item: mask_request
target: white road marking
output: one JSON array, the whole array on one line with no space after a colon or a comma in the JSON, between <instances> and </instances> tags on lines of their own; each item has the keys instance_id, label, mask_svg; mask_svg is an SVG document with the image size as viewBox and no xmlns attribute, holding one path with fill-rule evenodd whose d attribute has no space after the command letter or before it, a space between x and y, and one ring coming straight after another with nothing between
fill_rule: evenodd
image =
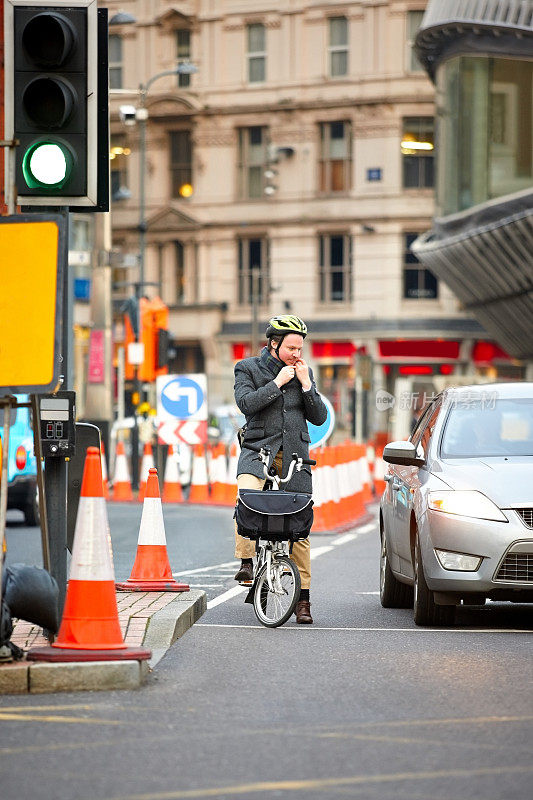
<instances>
[{"instance_id":1,"label":"white road marking","mask_svg":"<svg viewBox=\"0 0 533 800\"><path fill-rule=\"evenodd\" d=\"M238 565L238 560L232 560L234 561L220 563L220 564L211 565L200 568L190 570L186 570L172 573L174 577L186 575L190 575L208 571L225 567L232 567Z\"/></svg>"},{"instance_id":2,"label":"white road marking","mask_svg":"<svg viewBox=\"0 0 533 800\"><path fill-rule=\"evenodd\" d=\"M312 560L324 554L333 550L333 545L325 545L317 547L311 549L310 558Z\"/></svg>"},{"instance_id":3,"label":"white road marking","mask_svg":"<svg viewBox=\"0 0 533 800\"><path fill-rule=\"evenodd\" d=\"M377 527L377 523L373 522L375 523L369 523L364 525L359 528L356 529L358 534L365 533L367 533L376 529Z\"/></svg>"},{"instance_id":4,"label":"white road marking","mask_svg":"<svg viewBox=\"0 0 533 800\"><path fill-rule=\"evenodd\" d=\"M236 560L189 570L185 570L172 573L174 577L188 576L199 574L204 578L219 577L226 577L209 571L226 569L230 571L240 563ZM344 544L355 539L359 533L364 533L374 529L376 525L370 524L362 527L355 532L342 535L330 544L312 548L310 556L312 560L334 549L335 546ZM245 591L249 589L238 584L210 601L206 604L208 610L217 606L229 600ZM216 588L209 585L195 584L196 586L204 588Z\"/></svg>"},{"instance_id":5,"label":"white road marking","mask_svg":"<svg viewBox=\"0 0 533 800\"><path fill-rule=\"evenodd\" d=\"M340 631L345 632L349 631L362 632L394 632L425 633L458 633L481 634L532 634L532 630L522 629L470 629L452 628L448 629L444 628L390 628L368 627L323 627L314 625L304 628L308 631ZM210 627L250 629L265 630L264 626L260 625L227 624L217 623L202 623L197 622L194 627ZM295 627L286 627L282 626L277 630L292 631L301 631L305 629L301 626Z\"/></svg>"},{"instance_id":6,"label":"white road marking","mask_svg":"<svg viewBox=\"0 0 533 800\"><path fill-rule=\"evenodd\" d=\"M238 585L207 602L207 608L208 610L215 607L240 594L244 592L249 590L249 587Z\"/></svg>"},{"instance_id":7,"label":"white road marking","mask_svg":"<svg viewBox=\"0 0 533 800\"><path fill-rule=\"evenodd\" d=\"M335 546L342 545L347 543L356 539L359 533L348 533L343 535L338 538L332 540L331 544Z\"/></svg>"}]
</instances>

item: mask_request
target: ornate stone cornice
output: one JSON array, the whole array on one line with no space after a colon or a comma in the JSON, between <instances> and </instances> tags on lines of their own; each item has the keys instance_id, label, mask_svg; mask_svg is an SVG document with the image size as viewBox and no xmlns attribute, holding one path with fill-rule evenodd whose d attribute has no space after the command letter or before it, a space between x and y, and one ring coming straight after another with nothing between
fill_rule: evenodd
<instances>
[{"instance_id":1,"label":"ornate stone cornice","mask_svg":"<svg viewBox=\"0 0 533 800\"><path fill-rule=\"evenodd\" d=\"M235 130L226 130L214 129L212 130L197 130L194 135L193 140L195 145L199 147L229 147L234 145L237 139Z\"/></svg>"}]
</instances>

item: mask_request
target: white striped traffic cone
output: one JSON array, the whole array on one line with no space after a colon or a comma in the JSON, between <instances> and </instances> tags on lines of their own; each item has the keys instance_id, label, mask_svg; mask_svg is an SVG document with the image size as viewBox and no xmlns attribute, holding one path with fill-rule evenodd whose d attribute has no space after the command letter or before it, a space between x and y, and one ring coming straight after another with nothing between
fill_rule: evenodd
<instances>
[{"instance_id":1,"label":"white striped traffic cone","mask_svg":"<svg viewBox=\"0 0 533 800\"><path fill-rule=\"evenodd\" d=\"M237 469L239 454L237 444L233 443L230 448L230 456L228 462L226 485L226 505L231 506L235 505L237 498Z\"/></svg>"},{"instance_id":2,"label":"white striped traffic cone","mask_svg":"<svg viewBox=\"0 0 533 800\"><path fill-rule=\"evenodd\" d=\"M151 443L146 443L144 446L143 455L141 465L138 499L141 503L144 500L148 478L150 469L154 468L154 461Z\"/></svg>"},{"instance_id":3,"label":"white striped traffic cone","mask_svg":"<svg viewBox=\"0 0 533 800\"><path fill-rule=\"evenodd\" d=\"M145 591L174 592L189 591L190 587L186 584L180 584L174 580L168 557L164 524L157 472L156 468L151 468L149 472L140 527L136 557L130 577L126 582L115 584L118 591Z\"/></svg>"},{"instance_id":4,"label":"white striped traffic cone","mask_svg":"<svg viewBox=\"0 0 533 800\"><path fill-rule=\"evenodd\" d=\"M164 475L164 484L162 498L162 502L177 503L183 503L184 501L181 483L179 478L178 457L177 448L170 444L168 447L168 451Z\"/></svg>"},{"instance_id":5,"label":"white striped traffic cone","mask_svg":"<svg viewBox=\"0 0 533 800\"><path fill-rule=\"evenodd\" d=\"M106 505L104 496L99 447L88 447L76 522L70 573L63 615L57 639L51 647L38 648L28 653L29 660L58 661L92 661L126 659L148 659L152 653L144 648L128 648L123 641L119 621L115 590L113 561Z\"/></svg>"},{"instance_id":6,"label":"white striped traffic cone","mask_svg":"<svg viewBox=\"0 0 533 800\"><path fill-rule=\"evenodd\" d=\"M119 441L117 444L115 464L115 470L113 482L113 501L124 502L131 502L133 498L132 488L127 459L123 442Z\"/></svg>"},{"instance_id":7,"label":"white striped traffic cone","mask_svg":"<svg viewBox=\"0 0 533 800\"><path fill-rule=\"evenodd\" d=\"M204 504L209 503L209 493L206 462L203 445L194 445L191 484L188 502L193 503Z\"/></svg>"}]
</instances>

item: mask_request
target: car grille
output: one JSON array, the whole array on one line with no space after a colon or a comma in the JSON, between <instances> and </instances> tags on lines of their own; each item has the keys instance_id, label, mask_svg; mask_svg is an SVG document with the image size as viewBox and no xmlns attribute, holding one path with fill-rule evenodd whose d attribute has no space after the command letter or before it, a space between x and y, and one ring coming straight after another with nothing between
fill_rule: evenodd
<instances>
[{"instance_id":1,"label":"car grille","mask_svg":"<svg viewBox=\"0 0 533 800\"><path fill-rule=\"evenodd\" d=\"M515 509L525 523L528 528L533 528L533 508L524 508L520 509Z\"/></svg>"},{"instance_id":2,"label":"car grille","mask_svg":"<svg viewBox=\"0 0 533 800\"><path fill-rule=\"evenodd\" d=\"M495 580L505 581L528 582L533 583L533 553L508 553L504 559L496 575Z\"/></svg>"}]
</instances>

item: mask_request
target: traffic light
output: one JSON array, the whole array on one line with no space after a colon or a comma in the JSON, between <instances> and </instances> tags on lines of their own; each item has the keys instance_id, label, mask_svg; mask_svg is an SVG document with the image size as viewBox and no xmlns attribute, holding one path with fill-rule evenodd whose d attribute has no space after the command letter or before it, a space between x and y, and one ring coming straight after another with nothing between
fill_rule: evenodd
<instances>
[{"instance_id":1,"label":"traffic light","mask_svg":"<svg viewBox=\"0 0 533 800\"><path fill-rule=\"evenodd\" d=\"M124 317L126 353L125 380L132 380L135 376L135 366L127 359L128 345L134 342L141 342L144 346L142 363L138 365L138 378L144 382L153 382L159 375L168 374L168 344L169 340L168 327L168 308L158 297L151 300L143 297L139 299L133 298L123 305Z\"/></svg>"},{"instance_id":2,"label":"traffic light","mask_svg":"<svg viewBox=\"0 0 533 800\"><path fill-rule=\"evenodd\" d=\"M78 0L74 6L67 0L36 0L29 6L25 0L5 0L6 136L19 141L15 153L15 182L17 189L17 202L25 206L66 206L87 210L105 210L108 163L103 170L102 151L105 147L107 163L107 18L98 13L97 0Z\"/></svg>"}]
</instances>

